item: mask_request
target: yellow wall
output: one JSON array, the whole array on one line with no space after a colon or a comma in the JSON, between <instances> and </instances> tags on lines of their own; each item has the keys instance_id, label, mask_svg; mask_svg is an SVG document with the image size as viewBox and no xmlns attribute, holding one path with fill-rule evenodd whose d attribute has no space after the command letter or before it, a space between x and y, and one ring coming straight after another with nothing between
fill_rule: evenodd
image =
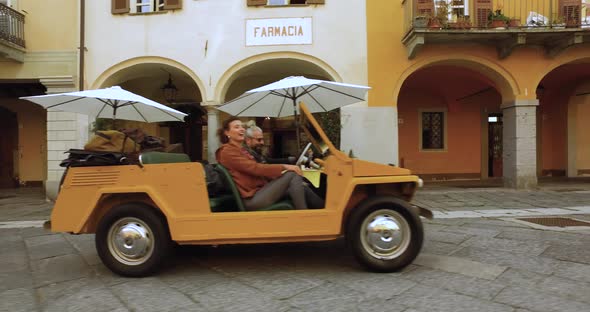
<instances>
[{"instance_id":1,"label":"yellow wall","mask_svg":"<svg viewBox=\"0 0 590 312\"><path fill-rule=\"evenodd\" d=\"M404 26L406 22L403 15L403 5L395 1L367 1L368 59L369 84L372 88L369 92L369 106L381 106L396 105L397 95L405 78L415 71L424 66L436 64L453 64L470 68L477 71L490 78L496 85L503 97L504 102L515 97L522 99L535 99L536 95L534 91L542 78L553 69L560 65L571 61L589 58L588 47L583 45L570 48L553 58L548 58L542 48L537 46L516 48L510 56L503 60L499 60L495 45L483 45L479 46L459 44L445 45L426 45L420 50L415 59L409 61L406 48L402 43ZM412 1L405 1L408 6Z\"/></svg>"},{"instance_id":2,"label":"yellow wall","mask_svg":"<svg viewBox=\"0 0 590 312\"><path fill-rule=\"evenodd\" d=\"M30 51L54 51L73 50L77 48L78 42L78 0L53 0L49 1L41 0L20 0L19 5L20 9L26 11L25 17L26 21L25 26L25 33L27 48Z\"/></svg>"},{"instance_id":3,"label":"yellow wall","mask_svg":"<svg viewBox=\"0 0 590 312\"><path fill-rule=\"evenodd\" d=\"M370 88L368 99L368 106L397 106L400 116L410 114L410 119L404 117L404 124L399 124L399 141L400 161L405 156L409 161L404 165L418 172L429 173L453 173L478 172L483 158L481 157L482 145L481 128L482 114L474 111L459 122L473 121L471 128L461 130L459 125L452 126L453 117L446 123L452 127L447 129L449 138L456 134L464 137L460 139L450 139L448 153L436 154L418 151L418 127L415 123L408 125L407 121L417 119L417 107L411 106L418 102L427 103L435 103L429 100L408 99L404 94L407 83L421 69L430 71L432 66L444 66L461 67L477 73L488 81L500 94L495 103L485 103L480 101L474 105L483 108L487 105L500 111L499 105L509 105L515 100L536 100L536 88L544 77L553 70L561 65L573 62L590 62L590 52L588 44L571 47L552 58L547 56L542 46L525 46L516 48L506 59L499 59L496 46L459 43L455 44L424 45L413 60L408 59L408 51L402 42L406 26L410 21L404 19L404 5L409 5L413 2L408 0L403 5L398 1L367 1L368 59L368 80ZM543 169L565 169L567 162L566 128L563 123L568 118L563 109L568 100L563 105L549 107L546 111L555 122L547 124L542 130L547 135L543 142ZM426 92L453 85L454 79L450 75L448 80L443 79L432 83L421 91L415 91L414 96L427 96ZM458 156L467 153L474 155L469 160ZM406 132L412 128L416 128L414 132ZM467 113L459 111L452 115ZM590 157L581 157L590 162ZM524 24L525 17L521 17Z\"/></svg>"},{"instance_id":4,"label":"yellow wall","mask_svg":"<svg viewBox=\"0 0 590 312\"><path fill-rule=\"evenodd\" d=\"M79 1L71 0L53 0L49 1L39 0L19 0L17 10L25 15L25 33L26 47L25 62L21 63L8 59L0 58L0 79L25 78L36 78L42 76L62 76L75 75L77 71L77 50L79 38L78 30L79 26L78 13L79 9L78 5Z\"/></svg>"},{"instance_id":5,"label":"yellow wall","mask_svg":"<svg viewBox=\"0 0 590 312\"><path fill-rule=\"evenodd\" d=\"M25 27L24 32L26 43L26 50L23 63L0 57L0 79L37 79L43 77L71 77L76 75L77 71L78 22L79 0L19 0L15 9L25 15ZM0 105L12 111L17 113L19 129L19 146L18 173L20 181L42 181L46 179L47 173L47 155L46 112L42 107L27 101L22 101L15 99L2 99ZM74 87L72 85L59 87Z\"/></svg>"}]
</instances>

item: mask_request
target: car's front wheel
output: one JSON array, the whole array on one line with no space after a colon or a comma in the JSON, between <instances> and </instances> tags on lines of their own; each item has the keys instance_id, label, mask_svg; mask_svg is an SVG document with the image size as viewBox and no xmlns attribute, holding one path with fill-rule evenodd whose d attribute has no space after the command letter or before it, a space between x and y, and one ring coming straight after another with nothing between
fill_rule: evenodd
<instances>
[{"instance_id":1,"label":"car's front wheel","mask_svg":"<svg viewBox=\"0 0 590 312\"><path fill-rule=\"evenodd\" d=\"M113 208L102 218L98 225L95 238L97 252L103 263L112 271L122 276L137 277L150 275L160 268L171 247L171 241L169 233L164 217L147 205L139 203L122 204Z\"/></svg>"},{"instance_id":2,"label":"car's front wheel","mask_svg":"<svg viewBox=\"0 0 590 312\"><path fill-rule=\"evenodd\" d=\"M381 272L390 272L400 270L412 262L421 250L423 239L423 228L419 216L405 205L398 198L380 197L368 200L355 209L350 216L347 234L347 238L358 261L370 270Z\"/></svg>"}]
</instances>

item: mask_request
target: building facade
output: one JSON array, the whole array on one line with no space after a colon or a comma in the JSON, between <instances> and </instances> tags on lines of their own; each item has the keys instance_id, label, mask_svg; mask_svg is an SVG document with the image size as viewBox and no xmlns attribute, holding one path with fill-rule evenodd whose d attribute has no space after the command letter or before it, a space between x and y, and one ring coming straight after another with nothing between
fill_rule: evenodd
<instances>
[{"instance_id":1,"label":"building facade","mask_svg":"<svg viewBox=\"0 0 590 312\"><path fill-rule=\"evenodd\" d=\"M84 82L88 90L118 85L128 90L186 112L190 115L185 123L167 123L145 124L126 122L125 126L142 128L150 134L162 137L169 143L181 143L193 160L214 160L214 152L218 145L215 131L226 116L214 107L238 96L248 90L292 75L362 84L367 84L366 17L364 1L347 0L339 1L263 1L229 0L139 1L121 0L117 1L86 1ZM268 145L275 145L275 154L296 154L298 150L292 125L294 119L272 120L261 118L257 121L267 131ZM163 87L170 82L177 91L173 99L167 99Z\"/></svg>"},{"instance_id":2,"label":"building facade","mask_svg":"<svg viewBox=\"0 0 590 312\"><path fill-rule=\"evenodd\" d=\"M397 116L386 129L399 148L398 157L394 161L427 179L486 179L501 176L506 186L521 188L535 186L540 176L581 176L590 174L590 114L590 22L588 1L550 0L539 1L509 0L407 0L401 2L367 1L368 56L370 93L368 102L371 107L387 106L395 108Z\"/></svg>"},{"instance_id":3,"label":"building facade","mask_svg":"<svg viewBox=\"0 0 590 312\"><path fill-rule=\"evenodd\" d=\"M20 96L119 86L190 114L185 123L149 123L125 122L118 127L140 127L152 135L163 137L169 143L181 143L193 160L214 160L213 154L218 145L215 130L226 116L214 108L250 89L293 75L372 86L366 103L341 109L341 149L364 159L403 166L427 179L475 179L502 178L509 187L532 187L541 176L582 176L590 174L590 132L588 120L590 105L590 20L587 0L546 0L531 3L523 0L406 0L402 2L342 0L162 0L62 1L48 3L31 0L1 0L0 5L0 124L4 134L0 141L1 187L45 183L49 197L55 194L63 169L58 166L68 148L81 148L96 125L84 115L48 112L29 102L18 100ZM297 154L292 119L258 120L276 154Z\"/></svg>"},{"instance_id":4,"label":"building facade","mask_svg":"<svg viewBox=\"0 0 590 312\"><path fill-rule=\"evenodd\" d=\"M2 161L6 177L23 184L29 181L45 181L48 198L54 197L63 171L59 164L64 157L63 152L69 148L82 148L90 132L101 125L83 115L51 112L47 113L34 104L17 99L21 96L110 87L115 85L190 114L185 123L160 123L118 122L117 127L140 127L149 134L162 137L169 143L181 143L193 160L214 160L213 154L218 145L215 133L220 121L227 116L214 108L248 90L290 76L300 75L313 78L362 84L367 84L366 17L364 1L282 0L261 1L257 0L163 0L61 1L59 5L31 0L3 0L1 13L14 11L24 18L21 44L16 44L3 36L0 75L3 85L28 82L39 88L33 91L12 92L2 103L2 119L19 119L10 123L11 131L18 132L18 142L3 139L2 153L11 157L12 163ZM267 131L269 145L275 145L282 154L295 154L297 150L292 118L271 121L260 117L257 121ZM167 98L166 86L173 87L174 98ZM13 31L7 25L3 31Z\"/></svg>"},{"instance_id":5,"label":"building facade","mask_svg":"<svg viewBox=\"0 0 590 312\"><path fill-rule=\"evenodd\" d=\"M17 0L1 0L0 5L0 126L2 134L0 138L0 187L30 186L41 185L46 181L59 181L61 171L58 163L46 160L63 158L63 152L71 147L77 147L87 140L87 132L78 129L87 127L87 116L64 113L47 113L43 108L30 102L17 99L22 96L39 95L77 90L78 64L78 1L59 0L53 1Z\"/></svg>"}]
</instances>

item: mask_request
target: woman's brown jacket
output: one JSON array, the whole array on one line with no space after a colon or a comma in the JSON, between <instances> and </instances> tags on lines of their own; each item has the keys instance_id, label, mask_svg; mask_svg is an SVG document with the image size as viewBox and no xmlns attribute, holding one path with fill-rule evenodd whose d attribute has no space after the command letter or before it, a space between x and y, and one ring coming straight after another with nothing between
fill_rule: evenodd
<instances>
[{"instance_id":1,"label":"woman's brown jacket","mask_svg":"<svg viewBox=\"0 0 590 312\"><path fill-rule=\"evenodd\" d=\"M281 176L284 166L277 164L260 164L255 161L253 156L245 149L226 142L216 152L216 158L218 162L228 169L243 199L244 198L250 198L261 188L271 180Z\"/></svg>"}]
</instances>

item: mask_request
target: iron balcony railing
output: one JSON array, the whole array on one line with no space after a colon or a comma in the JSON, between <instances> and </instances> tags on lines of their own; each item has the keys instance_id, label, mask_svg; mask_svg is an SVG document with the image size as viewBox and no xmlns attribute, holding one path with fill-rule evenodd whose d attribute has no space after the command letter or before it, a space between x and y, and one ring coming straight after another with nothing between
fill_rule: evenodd
<instances>
[{"instance_id":1,"label":"iron balcony railing","mask_svg":"<svg viewBox=\"0 0 590 312\"><path fill-rule=\"evenodd\" d=\"M25 49L24 27L25 17L24 15L5 5L0 4L0 41L4 41L9 42Z\"/></svg>"},{"instance_id":2,"label":"iron balcony railing","mask_svg":"<svg viewBox=\"0 0 590 312\"><path fill-rule=\"evenodd\" d=\"M580 28L590 31L590 0L404 0L404 8L405 28L406 32L417 28L445 30L460 29L492 29L497 30L513 28L528 29L542 29Z\"/></svg>"}]
</instances>

